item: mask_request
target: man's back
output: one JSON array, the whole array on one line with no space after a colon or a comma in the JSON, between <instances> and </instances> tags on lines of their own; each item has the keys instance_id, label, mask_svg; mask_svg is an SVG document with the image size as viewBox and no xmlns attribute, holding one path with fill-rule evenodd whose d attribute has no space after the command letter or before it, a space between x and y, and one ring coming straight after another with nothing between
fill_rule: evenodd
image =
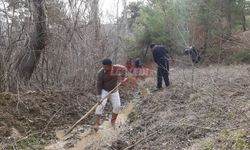
<instances>
[{"instance_id":1,"label":"man's back","mask_svg":"<svg viewBox=\"0 0 250 150\"><path fill-rule=\"evenodd\" d=\"M167 56L167 52L166 48L162 45L156 45L153 49L153 53L154 61L158 64L166 63L167 60L168 62Z\"/></svg>"},{"instance_id":2,"label":"man's back","mask_svg":"<svg viewBox=\"0 0 250 150\"><path fill-rule=\"evenodd\" d=\"M150 47L152 50L154 60L157 64L157 90L161 89L162 87L162 79L164 79L165 85L168 86L169 86L169 65L167 53L168 53L166 49L163 45L159 45L151 44Z\"/></svg>"},{"instance_id":3,"label":"man's back","mask_svg":"<svg viewBox=\"0 0 250 150\"><path fill-rule=\"evenodd\" d=\"M193 63L198 63L200 60L200 56L196 49L193 47L188 47L190 48L185 48L184 50L184 54L189 55L190 55L191 58Z\"/></svg>"}]
</instances>

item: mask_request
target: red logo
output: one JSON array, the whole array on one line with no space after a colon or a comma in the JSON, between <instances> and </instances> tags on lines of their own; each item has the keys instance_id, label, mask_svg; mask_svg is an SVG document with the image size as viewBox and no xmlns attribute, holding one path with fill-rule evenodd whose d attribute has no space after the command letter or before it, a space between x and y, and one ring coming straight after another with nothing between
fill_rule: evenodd
<instances>
[{"instance_id":1,"label":"red logo","mask_svg":"<svg viewBox=\"0 0 250 150\"><path fill-rule=\"evenodd\" d=\"M137 77L135 78L145 77L150 75L150 71L149 67L141 66L138 67L134 66L127 66L123 67L119 66L114 66L112 67L111 76L116 77L126 78L129 77Z\"/></svg>"}]
</instances>

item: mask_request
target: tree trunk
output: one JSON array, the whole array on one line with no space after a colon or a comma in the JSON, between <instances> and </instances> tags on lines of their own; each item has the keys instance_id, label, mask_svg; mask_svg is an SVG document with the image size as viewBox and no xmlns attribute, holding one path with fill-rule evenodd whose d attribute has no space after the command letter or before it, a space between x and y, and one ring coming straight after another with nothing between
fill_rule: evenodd
<instances>
[{"instance_id":1,"label":"tree trunk","mask_svg":"<svg viewBox=\"0 0 250 150\"><path fill-rule=\"evenodd\" d=\"M114 52L114 62L117 63L118 63L118 54L119 46L118 48L119 44L119 38L118 40L119 36L119 27L118 29L119 23L119 0L117 0L117 2L116 6L117 4L116 9L116 33L115 44L116 44Z\"/></svg>"},{"instance_id":2,"label":"tree trunk","mask_svg":"<svg viewBox=\"0 0 250 150\"><path fill-rule=\"evenodd\" d=\"M230 37L231 36L232 28L232 16L231 12L229 12L227 13L228 27L227 36Z\"/></svg>"},{"instance_id":3,"label":"tree trunk","mask_svg":"<svg viewBox=\"0 0 250 150\"><path fill-rule=\"evenodd\" d=\"M23 46L25 47L23 51L17 56L17 63L16 61L15 68L17 73L17 77L19 77L22 81L26 81L30 80L31 76L39 61L41 53L44 48L46 44L45 42L47 33L45 32L47 31L46 26L46 21L45 4L45 0L32 0L32 8L31 6L32 12L32 20L31 33L26 40L26 44Z\"/></svg>"},{"instance_id":4,"label":"tree trunk","mask_svg":"<svg viewBox=\"0 0 250 150\"><path fill-rule=\"evenodd\" d=\"M124 34L127 35L128 31L128 18L127 13L128 15L127 6L127 0L124 0L122 1L123 5L123 11L124 15L123 13L124 17Z\"/></svg>"},{"instance_id":5,"label":"tree trunk","mask_svg":"<svg viewBox=\"0 0 250 150\"><path fill-rule=\"evenodd\" d=\"M94 0L90 3L92 3L91 6L91 21L94 28L94 34L95 40L97 43L100 39L100 25L99 10L98 6L99 4L99 0Z\"/></svg>"},{"instance_id":6,"label":"tree trunk","mask_svg":"<svg viewBox=\"0 0 250 150\"><path fill-rule=\"evenodd\" d=\"M246 3L245 5L246 1L244 0L239 1L241 2L240 6L241 4L241 9L242 13L241 11L242 23L242 27L243 31L246 31L246 12L245 14L246 5L245 7Z\"/></svg>"},{"instance_id":7,"label":"tree trunk","mask_svg":"<svg viewBox=\"0 0 250 150\"><path fill-rule=\"evenodd\" d=\"M246 20L245 15L242 15L242 28L245 33L246 30Z\"/></svg>"},{"instance_id":8,"label":"tree trunk","mask_svg":"<svg viewBox=\"0 0 250 150\"><path fill-rule=\"evenodd\" d=\"M204 30L205 35L203 36L205 36L204 38L203 49L204 47L203 52L206 53L208 45L209 35L209 31L208 27L205 27L205 32Z\"/></svg>"},{"instance_id":9,"label":"tree trunk","mask_svg":"<svg viewBox=\"0 0 250 150\"><path fill-rule=\"evenodd\" d=\"M233 0L228 0L226 1L225 2L225 10L226 8L225 13L227 18L228 24L227 34L226 32L227 36L226 38L229 38L231 36L232 28L232 14L233 4Z\"/></svg>"},{"instance_id":10,"label":"tree trunk","mask_svg":"<svg viewBox=\"0 0 250 150\"><path fill-rule=\"evenodd\" d=\"M202 45L203 49L203 53L206 53L209 41L209 30L210 32L209 28L210 24L209 23L209 19L206 17L202 16L202 24L201 24L203 28L203 32L202 30L203 35L203 39L204 39L202 44L203 46ZM204 1L204 5L203 3L200 7L200 10L202 14L208 14L210 13L208 8L206 7L209 6L208 3L208 1Z\"/></svg>"}]
</instances>

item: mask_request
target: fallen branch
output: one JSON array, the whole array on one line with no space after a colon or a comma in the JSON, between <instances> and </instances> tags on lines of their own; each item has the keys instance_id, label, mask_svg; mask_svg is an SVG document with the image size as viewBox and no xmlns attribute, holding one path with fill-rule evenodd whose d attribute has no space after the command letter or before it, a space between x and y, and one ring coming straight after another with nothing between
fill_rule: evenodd
<instances>
[{"instance_id":1,"label":"fallen branch","mask_svg":"<svg viewBox=\"0 0 250 150\"><path fill-rule=\"evenodd\" d=\"M186 123L182 124L183 125L191 127L194 127L207 130L214 131L222 131L220 129L212 128L199 126L194 125L190 124L184 124Z\"/></svg>"},{"instance_id":2,"label":"fallen branch","mask_svg":"<svg viewBox=\"0 0 250 150\"><path fill-rule=\"evenodd\" d=\"M43 133L42 131L41 135L42 137L48 127L49 125L55 117L62 109L64 107L62 107L58 109L50 119L49 121L43 130Z\"/></svg>"},{"instance_id":3,"label":"fallen branch","mask_svg":"<svg viewBox=\"0 0 250 150\"><path fill-rule=\"evenodd\" d=\"M153 133L152 133L147 136L143 138L131 145L125 148L124 150L128 150L136 145L146 139L156 134L157 133L159 132L157 131Z\"/></svg>"},{"instance_id":4,"label":"fallen branch","mask_svg":"<svg viewBox=\"0 0 250 150\"><path fill-rule=\"evenodd\" d=\"M20 142L25 140L31 136L33 136L39 134L41 132L37 132L35 133L34 133L27 135L16 141L16 143Z\"/></svg>"}]
</instances>

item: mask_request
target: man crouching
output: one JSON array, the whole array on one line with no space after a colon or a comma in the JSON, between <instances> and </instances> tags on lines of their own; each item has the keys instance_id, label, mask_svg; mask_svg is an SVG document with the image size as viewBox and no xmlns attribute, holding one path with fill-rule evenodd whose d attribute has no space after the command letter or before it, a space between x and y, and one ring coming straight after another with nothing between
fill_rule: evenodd
<instances>
[{"instance_id":1,"label":"man crouching","mask_svg":"<svg viewBox=\"0 0 250 150\"><path fill-rule=\"evenodd\" d=\"M109 59L104 59L102 62L103 67L100 69L97 75L97 99L99 103L99 104L96 109L95 114L94 125L93 127L95 131L98 131L100 123L100 118L106 105L108 98L107 98L102 101L100 100L104 97L112 90L118 85L119 75L114 72L114 68L120 67L119 68L125 69L125 67L120 65L112 65L112 61ZM112 113L111 124L114 128L115 127L115 123L119 112L120 112L121 105L119 92L118 89L116 89L110 94L109 98L112 104L112 109L113 107Z\"/></svg>"}]
</instances>

